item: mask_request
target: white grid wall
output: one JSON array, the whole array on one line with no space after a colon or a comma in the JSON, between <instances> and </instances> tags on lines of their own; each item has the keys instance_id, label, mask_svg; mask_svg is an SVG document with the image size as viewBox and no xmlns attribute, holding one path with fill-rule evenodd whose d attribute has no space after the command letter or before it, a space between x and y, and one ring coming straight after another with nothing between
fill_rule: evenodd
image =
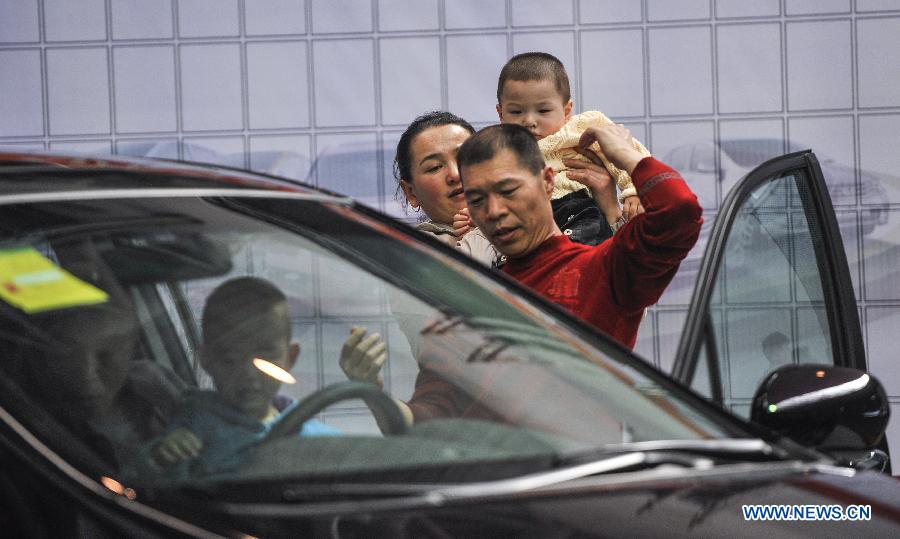
<instances>
[{"instance_id":1,"label":"white grid wall","mask_svg":"<svg viewBox=\"0 0 900 539\"><path fill-rule=\"evenodd\" d=\"M900 319L900 0L337 0L0 0L0 145L80 152L150 155L216 162L272 172L349 193L392 214L404 215L392 196L391 151L405 125L423 111L446 108L481 126L495 121L495 86L500 67L512 54L530 50L551 51L567 65L578 110L599 109L626 125L659 157L673 155L686 145L718 144L737 139L774 139L811 148L834 165L835 198L865 332L871 368L888 387L896 413L900 413L900 382L892 340ZM637 350L665 370L670 366L692 283L683 277L645 320ZM736 175L696 187L711 222L719 203ZM871 228L867 220L877 212L886 212L888 221ZM715 167L725 166L725 153L715 153Z\"/></svg>"}]
</instances>

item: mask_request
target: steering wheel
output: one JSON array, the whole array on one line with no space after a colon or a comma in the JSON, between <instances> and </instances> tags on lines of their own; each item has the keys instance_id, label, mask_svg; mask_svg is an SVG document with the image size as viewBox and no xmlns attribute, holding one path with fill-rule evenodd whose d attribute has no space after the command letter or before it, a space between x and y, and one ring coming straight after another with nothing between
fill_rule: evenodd
<instances>
[{"instance_id":1,"label":"steering wheel","mask_svg":"<svg viewBox=\"0 0 900 539\"><path fill-rule=\"evenodd\" d=\"M353 399L361 399L380 413L384 419L386 434L395 435L403 434L409 429L403 413L395 401L377 386L370 383L354 381L347 381L333 384L316 391L302 400L273 425L263 441L268 441L281 437L296 435L304 423L329 406L341 401Z\"/></svg>"}]
</instances>

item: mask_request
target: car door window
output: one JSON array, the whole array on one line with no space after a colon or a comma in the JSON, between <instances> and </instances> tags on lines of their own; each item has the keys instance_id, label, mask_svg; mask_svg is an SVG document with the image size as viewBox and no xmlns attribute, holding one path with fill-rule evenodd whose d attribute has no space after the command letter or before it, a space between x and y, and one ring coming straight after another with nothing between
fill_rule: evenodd
<instances>
[{"instance_id":1,"label":"car door window","mask_svg":"<svg viewBox=\"0 0 900 539\"><path fill-rule=\"evenodd\" d=\"M750 402L759 384L768 373L784 365L805 363L846 364L849 358L841 355L834 345L844 342L839 307L848 292L852 306L852 291L840 291L834 286L835 266L828 261L829 251L844 252L830 243L838 234L825 234L827 213L817 207L824 190L813 196L815 167L796 166L789 169L778 169L763 179L751 178L755 185L731 198L739 202L725 206L713 234L714 240L705 256L711 259L701 271L700 280L707 278L708 300L701 302L695 297L689 317L709 317L706 326L693 333L698 343L682 346L679 351L693 350L694 361L687 379L693 388L739 414L747 416ZM709 360L715 361L721 380L719 388L709 376ZM715 337L715 349L711 354L708 348L710 331ZM855 326L859 335L858 321L854 318L846 325ZM731 227L726 236L720 229L729 223ZM676 373L683 364L680 356L676 361Z\"/></svg>"},{"instance_id":2,"label":"car door window","mask_svg":"<svg viewBox=\"0 0 900 539\"><path fill-rule=\"evenodd\" d=\"M724 324L725 346L719 353L726 374L723 396L730 405L751 399L759 383L768 372L790 363L834 363L828 321L821 308L823 295L816 265L813 245L805 215L786 211L787 198L798 197L795 174L772 180L753 193L737 215L725 248L725 271L718 275L725 295L719 298L721 307L725 312Z\"/></svg>"}]
</instances>

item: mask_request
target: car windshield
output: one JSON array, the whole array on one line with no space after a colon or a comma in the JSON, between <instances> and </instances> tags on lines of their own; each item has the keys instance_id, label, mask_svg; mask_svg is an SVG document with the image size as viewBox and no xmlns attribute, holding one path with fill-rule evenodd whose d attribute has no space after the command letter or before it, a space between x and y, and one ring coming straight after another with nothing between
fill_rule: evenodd
<instances>
[{"instance_id":1,"label":"car windshield","mask_svg":"<svg viewBox=\"0 0 900 539\"><path fill-rule=\"evenodd\" d=\"M160 189L145 197L110 191L63 200L4 203L0 241L3 401L54 451L96 473L133 486L170 487L201 482L269 480L300 481L457 481L524 473L570 454L653 440L706 440L737 436L663 376L608 341L565 320L453 253L414 239L411 234L347 204L287 195L231 194L213 197ZM445 398L407 430L390 421L392 402L348 382L339 360L352 332L379 335L387 353L381 373L385 392L404 402L427 386L440 387ZM249 281L268 284L287 299L279 315L257 308L268 289L221 285ZM519 462L518 466L487 466L483 464Z\"/></svg>"}]
</instances>

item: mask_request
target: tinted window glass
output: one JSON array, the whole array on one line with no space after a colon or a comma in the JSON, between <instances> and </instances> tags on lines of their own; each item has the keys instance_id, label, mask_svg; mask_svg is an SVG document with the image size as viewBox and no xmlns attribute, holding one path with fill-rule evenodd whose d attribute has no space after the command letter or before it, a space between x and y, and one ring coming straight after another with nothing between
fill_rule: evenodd
<instances>
[{"instance_id":1,"label":"tinted window glass","mask_svg":"<svg viewBox=\"0 0 900 539\"><path fill-rule=\"evenodd\" d=\"M735 218L724 251L724 267L717 277L720 293L715 294L712 301L713 323L716 334L722 336L718 351L723 382L723 396L727 406L738 411L745 411L759 383L767 373L783 365L793 363L834 363L829 324L824 308L821 280L816 258L815 243L806 217L796 205L799 200L798 185L805 185L800 171L791 175L774 178L760 186L745 202ZM694 377L707 376L700 366Z\"/></svg>"}]
</instances>

